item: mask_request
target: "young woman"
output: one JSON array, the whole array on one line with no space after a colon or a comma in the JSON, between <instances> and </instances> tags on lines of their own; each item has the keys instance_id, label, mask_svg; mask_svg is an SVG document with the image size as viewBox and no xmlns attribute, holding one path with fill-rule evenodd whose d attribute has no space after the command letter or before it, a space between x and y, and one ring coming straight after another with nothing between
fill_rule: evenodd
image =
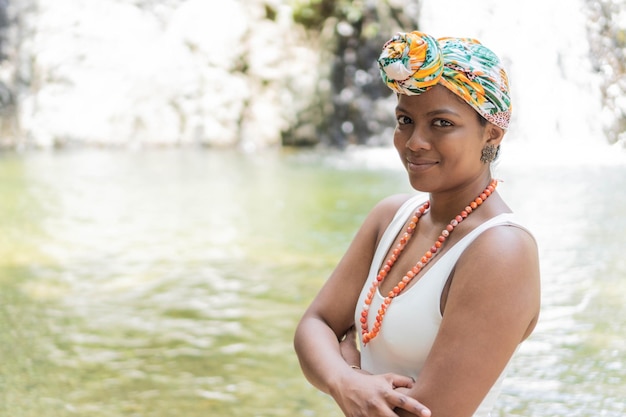
<instances>
[{"instance_id":1,"label":"young woman","mask_svg":"<svg viewBox=\"0 0 626 417\"><path fill-rule=\"evenodd\" d=\"M487 417L496 398L506 367L518 346L534 329L540 309L539 266L536 243L531 234L516 223L513 214L496 190L498 184L489 170L508 126L511 109L507 76L496 55L476 40L453 38L435 39L421 32L399 33L385 44L379 62L384 82L398 94L394 143L414 189L430 194L428 200L403 195L389 196L372 209L341 261L301 319L295 334L295 346L304 374L313 385L332 396L346 416L380 416ZM353 343L356 331L359 348Z\"/></svg>"}]
</instances>

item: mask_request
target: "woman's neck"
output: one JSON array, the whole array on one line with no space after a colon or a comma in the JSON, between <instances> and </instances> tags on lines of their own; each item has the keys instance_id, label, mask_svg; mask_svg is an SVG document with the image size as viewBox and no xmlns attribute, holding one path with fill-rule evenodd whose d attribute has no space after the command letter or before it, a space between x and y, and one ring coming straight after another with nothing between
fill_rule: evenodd
<instances>
[{"instance_id":1,"label":"woman's neck","mask_svg":"<svg viewBox=\"0 0 626 417\"><path fill-rule=\"evenodd\" d=\"M482 177L474 181L461 187L443 192L431 193L429 197L430 203L430 219L435 224L447 224L452 219L458 215L473 201L484 191L492 180L490 176L480 176Z\"/></svg>"}]
</instances>

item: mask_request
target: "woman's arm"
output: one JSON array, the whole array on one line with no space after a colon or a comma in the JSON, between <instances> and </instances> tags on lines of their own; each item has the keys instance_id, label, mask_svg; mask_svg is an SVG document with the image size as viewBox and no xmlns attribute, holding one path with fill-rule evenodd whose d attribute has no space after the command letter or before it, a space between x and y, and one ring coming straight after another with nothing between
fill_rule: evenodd
<instances>
[{"instance_id":1,"label":"woman's arm","mask_svg":"<svg viewBox=\"0 0 626 417\"><path fill-rule=\"evenodd\" d=\"M418 399L431 409L433 417L468 417L473 414L506 366L517 347L533 330L538 318L540 303L539 267L536 243L528 233L519 228L502 226L487 230L472 243L459 260L454 272L445 304L441 326L434 344L416 383L408 390L400 389ZM412 414L400 411L399 416L408 416Z\"/></svg>"},{"instance_id":2,"label":"woman's arm","mask_svg":"<svg viewBox=\"0 0 626 417\"><path fill-rule=\"evenodd\" d=\"M395 197L382 202L374 208L357 233L346 253L305 313L296 330L294 344L304 374L314 386L333 397L346 416L392 417L398 415L392 410L398 407L411 412L415 415L429 416L428 412L419 402L394 388L401 387L411 388L413 381L409 377L391 374L381 375L370 375L350 367L342 355L339 341L354 324L355 307L363 285L367 277L378 240L399 206L407 197Z\"/></svg>"},{"instance_id":3,"label":"woman's arm","mask_svg":"<svg viewBox=\"0 0 626 417\"><path fill-rule=\"evenodd\" d=\"M355 326L352 326L347 332L343 338L340 342L340 351L343 358L346 363L354 369L360 369L360 352L357 347L357 335Z\"/></svg>"}]
</instances>

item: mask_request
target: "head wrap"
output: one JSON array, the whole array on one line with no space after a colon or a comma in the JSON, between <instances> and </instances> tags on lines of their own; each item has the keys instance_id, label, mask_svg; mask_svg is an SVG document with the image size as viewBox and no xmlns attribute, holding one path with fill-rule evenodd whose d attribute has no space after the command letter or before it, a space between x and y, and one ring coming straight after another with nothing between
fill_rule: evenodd
<instances>
[{"instance_id":1,"label":"head wrap","mask_svg":"<svg viewBox=\"0 0 626 417\"><path fill-rule=\"evenodd\" d=\"M421 94L434 85L439 84L445 87L465 101L488 121L504 129L508 128L512 108L507 75L498 57L489 49L474 39L449 37L436 39L422 32L415 31L410 33L399 33L386 42L378 61L382 78L388 87L400 94L411 95Z\"/></svg>"}]
</instances>

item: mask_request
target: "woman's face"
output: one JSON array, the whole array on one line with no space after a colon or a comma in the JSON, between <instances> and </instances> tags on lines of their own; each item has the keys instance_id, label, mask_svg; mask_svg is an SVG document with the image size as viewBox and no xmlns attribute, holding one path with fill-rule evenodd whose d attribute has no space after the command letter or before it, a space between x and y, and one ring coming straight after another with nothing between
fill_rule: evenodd
<instances>
[{"instance_id":1,"label":"woman's face","mask_svg":"<svg viewBox=\"0 0 626 417\"><path fill-rule=\"evenodd\" d=\"M482 181L489 169L488 165L480 161L481 151L487 142L498 145L503 135L503 130L489 123L481 125L476 111L443 86L436 85L423 94L414 96L400 95L396 109L397 124L394 135L394 144L408 173L411 185L417 190L427 192L439 192L459 189L476 181Z\"/></svg>"}]
</instances>

